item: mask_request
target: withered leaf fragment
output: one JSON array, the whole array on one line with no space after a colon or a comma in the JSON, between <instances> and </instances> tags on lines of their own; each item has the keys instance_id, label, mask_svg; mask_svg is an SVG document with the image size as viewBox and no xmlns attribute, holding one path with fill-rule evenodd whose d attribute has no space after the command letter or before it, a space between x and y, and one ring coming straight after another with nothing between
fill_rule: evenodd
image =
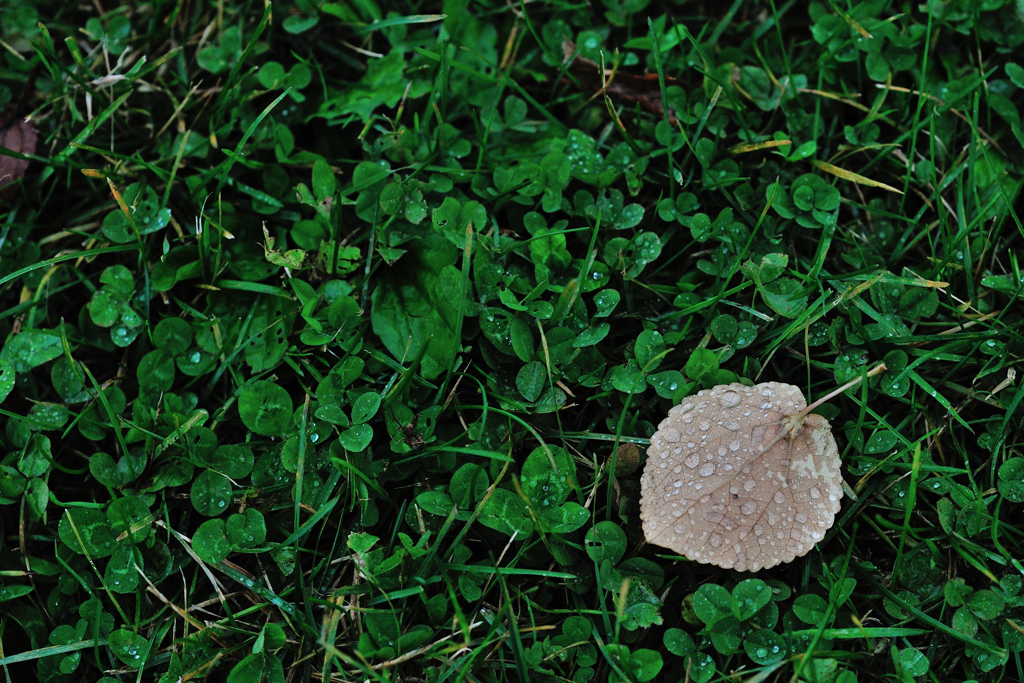
<instances>
[{"instance_id":1,"label":"withered leaf fragment","mask_svg":"<svg viewBox=\"0 0 1024 683\"><path fill-rule=\"evenodd\" d=\"M577 47L569 40L562 43L564 60L568 65L566 70L575 77L583 88L598 93L602 92L628 102L637 102L644 108L660 117L665 116L665 108L657 74L634 75L611 69L604 69L603 74L599 65L592 60L580 57L572 59ZM665 87L674 85L682 87L683 83L680 79L665 77ZM669 108L668 113L669 122L674 126L677 121L674 111Z\"/></svg>"},{"instance_id":2,"label":"withered leaf fragment","mask_svg":"<svg viewBox=\"0 0 1024 683\"><path fill-rule=\"evenodd\" d=\"M18 154L34 154L36 149L37 137L35 129L29 121L20 117L16 118L12 117L0 124L0 146ZM23 177L30 161L10 156L4 151L0 149L0 189Z\"/></svg>"}]
</instances>

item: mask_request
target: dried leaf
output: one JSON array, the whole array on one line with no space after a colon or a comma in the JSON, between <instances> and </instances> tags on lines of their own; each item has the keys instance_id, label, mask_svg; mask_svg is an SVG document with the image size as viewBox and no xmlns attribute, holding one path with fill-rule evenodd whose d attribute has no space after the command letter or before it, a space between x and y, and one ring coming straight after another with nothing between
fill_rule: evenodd
<instances>
[{"instance_id":1,"label":"dried leaf","mask_svg":"<svg viewBox=\"0 0 1024 683\"><path fill-rule=\"evenodd\" d=\"M577 79L583 88L598 93L605 93L629 102L638 102L646 109L659 116L664 116L665 110L660 86L657 74L636 75L624 73L618 70L606 69L602 72L600 66L592 60L576 56L566 69ZM576 52L576 45L569 41L563 41L564 60L568 63ZM683 81L665 76L665 87L672 85L682 86ZM669 108L668 117L671 124L675 125L677 121L673 110Z\"/></svg>"},{"instance_id":2,"label":"dried leaf","mask_svg":"<svg viewBox=\"0 0 1024 683\"><path fill-rule=\"evenodd\" d=\"M839 454L827 419L815 414L799 415L807 403L798 387L771 381L751 387L736 383L703 390L673 408L652 437L641 485L641 517L647 541L674 550L695 561L743 571L754 571L790 561L807 553L832 525L843 495Z\"/></svg>"},{"instance_id":3,"label":"dried leaf","mask_svg":"<svg viewBox=\"0 0 1024 683\"><path fill-rule=\"evenodd\" d=\"M30 155L35 153L37 138L36 131L30 122L26 119L20 117L16 120L9 120L0 126L0 146L18 154ZM0 189L22 178L26 171L29 161L25 159L20 159L10 156L4 151L0 149Z\"/></svg>"}]
</instances>

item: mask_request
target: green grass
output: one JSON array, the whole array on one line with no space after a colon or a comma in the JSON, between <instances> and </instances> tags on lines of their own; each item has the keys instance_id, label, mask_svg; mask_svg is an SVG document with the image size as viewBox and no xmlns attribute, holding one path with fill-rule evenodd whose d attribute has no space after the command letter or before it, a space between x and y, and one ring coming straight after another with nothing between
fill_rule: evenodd
<instances>
[{"instance_id":1,"label":"green grass","mask_svg":"<svg viewBox=\"0 0 1024 683\"><path fill-rule=\"evenodd\" d=\"M1024 485L1022 351L1024 21L1014 1L652 3L640 0L570 3L161 2L1 4L0 109L32 120L40 138L27 170L0 197L0 531L0 660L6 681L658 681L995 681L1024 679ZM818 408L836 434L848 491L834 526L809 555L751 575L693 562L644 541L638 511L645 443L670 407L700 389L731 382L791 382L812 401L884 362L887 368ZM614 71L605 93L595 90L599 65Z\"/></svg>"}]
</instances>

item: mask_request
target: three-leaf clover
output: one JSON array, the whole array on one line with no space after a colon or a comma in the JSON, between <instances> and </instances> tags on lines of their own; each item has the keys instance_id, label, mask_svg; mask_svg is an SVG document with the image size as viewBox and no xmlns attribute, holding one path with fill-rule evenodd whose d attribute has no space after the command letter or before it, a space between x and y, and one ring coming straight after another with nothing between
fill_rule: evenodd
<instances>
[{"instance_id":1,"label":"three-leaf clover","mask_svg":"<svg viewBox=\"0 0 1024 683\"><path fill-rule=\"evenodd\" d=\"M117 345L123 347L127 346L137 337L145 322L142 316L131 306L131 299L135 290L135 280L126 266L116 265L107 268L99 278L104 287L94 293L88 309L92 322L100 327L109 328L112 341Z\"/></svg>"},{"instance_id":2,"label":"three-leaf clover","mask_svg":"<svg viewBox=\"0 0 1024 683\"><path fill-rule=\"evenodd\" d=\"M775 191L772 206L779 215L789 219L795 219L800 226L811 228L834 227L837 222L840 193L836 188L819 176L810 173L799 176L786 191ZM766 191L766 197L772 194L774 187L769 187Z\"/></svg>"}]
</instances>

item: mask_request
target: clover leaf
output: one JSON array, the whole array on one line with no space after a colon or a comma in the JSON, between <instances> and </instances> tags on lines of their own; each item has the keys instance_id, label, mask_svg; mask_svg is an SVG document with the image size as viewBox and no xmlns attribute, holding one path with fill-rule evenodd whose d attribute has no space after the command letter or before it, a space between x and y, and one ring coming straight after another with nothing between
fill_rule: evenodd
<instances>
[{"instance_id":1,"label":"clover leaf","mask_svg":"<svg viewBox=\"0 0 1024 683\"><path fill-rule=\"evenodd\" d=\"M131 273L125 266L117 265L106 268L99 280L104 286L93 294L88 309L91 321L99 327L110 328L110 338L116 345L124 347L132 343L141 331L145 321L135 309L131 302L135 289L135 280Z\"/></svg>"},{"instance_id":2,"label":"clover leaf","mask_svg":"<svg viewBox=\"0 0 1024 683\"><path fill-rule=\"evenodd\" d=\"M108 213L104 219L102 229L105 236L113 242L124 243L136 240L136 230L139 235L147 235L158 231L167 226L172 215L169 208L160 208L159 199L154 189L142 183L133 183L124 190L123 199L131 216L130 220L120 208Z\"/></svg>"},{"instance_id":3,"label":"clover leaf","mask_svg":"<svg viewBox=\"0 0 1024 683\"><path fill-rule=\"evenodd\" d=\"M293 409L293 404L287 391L278 385L266 380L257 380L245 385L238 399L239 414L246 427L257 434L265 436L282 436L287 432Z\"/></svg>"},{"instance_id":4,"label":"clover leaf","mask_svg":"<svg viewBox=\"0 0 1024 683\"><path fill-rule=\"evenodd\" d=\"M808 173L797 178L786 191L775 192L772 206L777 213L785 218L796 219L797 223L808 228L834 227L837 221L840 193L836 188L819 176ZM766 197L771 197L774 188L770 186L766 189Z\"/></svg>"},{"instance_id":5,"label":"clover leaf","mask_svg":"<svg viewBox=\"0 0 1024 683\"><path fill-rule=\"evenodd\" d=\"M241 32L238 26L229 26L223 30L220 38L219 45L207 47L199 51L196 55L196 61L200 67L214 74L219 74L230 69L241 55L242 51L242 39Z\"/></svg>"}]
</instances>

